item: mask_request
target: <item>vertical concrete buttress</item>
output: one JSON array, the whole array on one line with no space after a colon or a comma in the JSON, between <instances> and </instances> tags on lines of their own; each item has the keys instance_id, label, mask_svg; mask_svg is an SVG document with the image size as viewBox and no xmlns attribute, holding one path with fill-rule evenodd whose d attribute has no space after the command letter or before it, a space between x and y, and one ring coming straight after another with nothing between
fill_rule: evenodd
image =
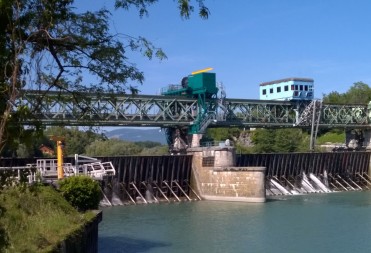
<instances>
[{"instance_id":1,"label":"vertical concrete buttress","mask_svg":"<svg viewBox=\"0 0 371 253\"><path fill-rule=\"evenodd\" d=\"M266 202L265 189L265 167L235 167L236 162L235 149L230 146L215 146L213 147L200 147L187 149L188 153L193 155L191 182L192 186L203 199L210 200L229 201L252 202Z\"/></svg>"}]
</instances>

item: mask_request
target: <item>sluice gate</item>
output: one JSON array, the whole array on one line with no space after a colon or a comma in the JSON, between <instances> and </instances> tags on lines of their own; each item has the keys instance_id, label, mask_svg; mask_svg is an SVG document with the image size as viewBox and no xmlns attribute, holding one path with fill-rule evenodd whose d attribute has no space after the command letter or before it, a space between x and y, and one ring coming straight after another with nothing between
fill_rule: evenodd
<instances>
[{"instance_id":1,"label":"sluice gate","mask_svg":"<svg viewBox=\"0 0 371 253\"><path fill-rule=\"evenodd\" d=\"M322 192L343 191L351 191L367 189L371 189L371 179L369 171L371 152L333 152L331 153L300 153L278 154L249 154L237 156L237 166L261 166L266 167L266 195L285 195Z\"/></svg>"},{"instance_id":2,"label":"sluice gate","mask_svg":"<svg viewBox=\"0 0 371 253\"><path fill-rule=\"evenodd\" d=\"M140 204L191 200L190 194L194 191L189 184L190 180L192 161L192 156L186 155L169 156L133 156L111 157L98 157L102 162L111 161L116 170L116 176L105 178L102 184L104 196L102 204L107 205Z\"/></svg>"}]
</instances>

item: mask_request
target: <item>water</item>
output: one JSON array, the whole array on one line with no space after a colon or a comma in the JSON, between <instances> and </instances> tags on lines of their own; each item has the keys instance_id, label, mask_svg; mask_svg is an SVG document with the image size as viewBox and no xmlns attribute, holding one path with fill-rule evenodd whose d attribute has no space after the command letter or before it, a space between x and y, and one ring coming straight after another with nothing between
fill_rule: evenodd
<instances>
[{"instance_id":1,"label":"water","mask_svg":"<svg viewBox=\"0 0 371 253\"><path fill-rule=\"evenodd\" d=\"M103 209L103 219L99 229L99 253L120 252L137 253L141 252L152 253L159 252L163 253L170 252L249 252L280 253L301 252L328 253L371 252L371 192L344 192L338 193L287 196L276 197L266 203L260 204L204 201L169 204L161 204L109 207Z\"/></svg>"}]
</instances>

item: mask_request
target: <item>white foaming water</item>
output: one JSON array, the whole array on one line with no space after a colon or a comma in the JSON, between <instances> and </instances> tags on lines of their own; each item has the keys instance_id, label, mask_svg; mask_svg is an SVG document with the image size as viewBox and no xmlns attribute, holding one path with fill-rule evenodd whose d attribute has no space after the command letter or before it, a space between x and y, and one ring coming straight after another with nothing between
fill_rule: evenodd
<instances>
[{"instance_id":1,"label":"white foaming water","mask_svg":"<svg viewBox=\"0 0 371 253\"><path fill-rule=\"evenodd\" d=\"M324 183L327 188L329 188L328 177L327 171L325 169L324 172Z\"/></svg>"},{"instance_id":2,"label":"white foaming water","mask_svg":"<svg viewBox=\"0 0 371 253\"><path fill-rule=\"evenodd\" d=\"M312 185L309 181L305 173L303 173L302 183L302 187L304 188L306 192L313 193L317 192L316 191Z\"/></svg>"},{"instance_id":3,"label":"white foaming water","mask_svg":"<svg viewBox=\"0 0 371 253\"><path fill-rule=\"evenodd\" d=\"M103 196L103 197L99 204L100 206L105 207L112 206L112 204L108 199L107 197L103 192L102 190Z\"/></svg>"},{"instance_id":4,"label":"white foaming water","mask_svg":"<svg viewBox=\"0 0 371 253\"><path fill-rule=\"evenodd\" d=\"M271 179L271 182L282 194L287 195L291 195L291 193L285 188L283 186L273 179Z\"/></svg>"},{"instance_id":5,"label":"white foaming water","mask_svg":"<svg viewBox=\"0 0 371 253\"><path fill-rule=\"evenodd\" d=\"M328 193L332 191L325 186L327 185L325 185L312 173L310 173L309 176L312 180L323 192Z\"/></svg>"},{"instance_id":6,"label":"white foaming water","mask_svg":"<svg viewBox=\"0 0 371 253\"><path fill-rule=\"evenodd\" d=\"M114 206L123 205L123 203L119 197L114 191L112 194L111 204Z\"/></svg>"}]
</instances>

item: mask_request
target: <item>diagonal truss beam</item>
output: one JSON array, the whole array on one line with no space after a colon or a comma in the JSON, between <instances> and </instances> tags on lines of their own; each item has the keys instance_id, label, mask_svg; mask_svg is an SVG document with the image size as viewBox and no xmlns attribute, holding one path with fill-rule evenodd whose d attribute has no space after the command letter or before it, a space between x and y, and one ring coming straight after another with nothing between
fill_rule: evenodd
<instances>
[{"instance_id":1,"label":"diagonal truss beam","mask_svg":"<svg viewBox=\"0 0 371 253\"><path fill-rule=\"evenodd\" d=\"M113 126L156 126L163 127L190 126L197 118L198 111L197 99L184 97L162 96L117 94L96 94L88 93L75 95L66 92L44 91L35 91L29 90L24 92L14 106L14 111L19 106L26 106L32 111L33 119L24 121L25 125L32 124L36 119L46 125ZM310 127L310 123L297 124L299 118L301 122L311 122L307 120L302 121L304 114L310 114L309 102L274 101L239 99L225 99L222 110L216 106L216 99L206 100L214 114L223 113L223 121L213 121L210 126L273 127L297 127L306 128ZM370 128L367 105L344 105L322 104L319 122L319 128Z\"/></svg>"}]
</instances>

